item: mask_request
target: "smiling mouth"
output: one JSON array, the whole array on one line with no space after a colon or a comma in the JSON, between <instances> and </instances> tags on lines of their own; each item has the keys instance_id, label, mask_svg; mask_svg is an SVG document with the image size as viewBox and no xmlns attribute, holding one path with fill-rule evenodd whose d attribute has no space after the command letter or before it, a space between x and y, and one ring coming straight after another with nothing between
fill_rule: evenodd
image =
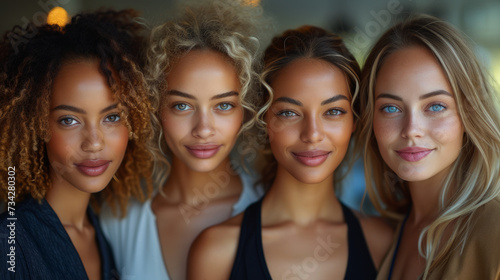
<instances>
[{"instance_id":1,"label":"smiling mouth","mask_svg":"<svg viewBox=\"0 0 500 280\"><path fill-rule=\"evenodd\" d=\"M331 153L331 152L324 151L318 150L314 150L316 151L296 152L292 152L292 154L296 160L305 165L311 167L313 167L321 165L328 157Z\"/></svg>"},{"instance_id":2,"label":"smiling mouth","mask_svg":"<svg viewBox=\"0 0 500 280\"><path fill-rule=\"evenodd\" d=\"M212 157L216 155L220 149L222 145L208 144L201 144L199 145L193 145L185 146L191 155L192 155L197 158L202 159L207 159Z\"/></svg>"},{"instance_id":3,"label":"smiling mouth","mask_svg":"<svg viewBox=\"0 0 500 280\"><path fill-rule=\"evenodd\" d=\"M415 147L408 147L410 148L406 148L399 150L395 152L403 159L410 162L415 162L419 161L424 158L428 155L434 150L432 149L423 148Z\"/></svg>"},{"instance_id":4,"label":"smiling mouth","mask_svg":"<svg viewBox=\"0 0 500 280\"><path fill-rule=\"evenodd\" d=\"M110 165L111 161L107 160L88 160L75 164L76 168L83 174L87 176L91 176L93 177L98 176L104 173Z\"/></svg>"}]
</instances>

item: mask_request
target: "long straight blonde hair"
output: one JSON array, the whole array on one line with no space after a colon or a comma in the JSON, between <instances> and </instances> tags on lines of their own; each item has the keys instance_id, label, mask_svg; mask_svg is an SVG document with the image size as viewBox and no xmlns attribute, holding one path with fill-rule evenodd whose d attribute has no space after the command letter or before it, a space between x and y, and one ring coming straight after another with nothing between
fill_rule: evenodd
<instances>
[{"instance_id":1,"label":"long straight blonde hair","mask_svg":"<svg viewBox=\"0 0 500 280\"><path fill-rule=\"evenodd\" d=\"M376 208L385 216L400 219L408 211L411 201L407 183L398 177L382 159L373 131L374 89L378 72L387 57L396 51L413 46L422 46L431 51L441 66L452 87L460 116L465 132L462 149L445 180L440 195L439 216L421 232L418 246L420 255L426 259L426 263L423 278L427 278L431 272L445 264L451 250L458 249L463 250L468 238L473 221L472 216L478 208L500 195L500 117L498 111L498 97L490 85L489 77L480 65L465 36L451 25L434 17L423 15L418 15L401 22L390 29L379 39L370 52L362 71L360 99L362 128L358 131L357 144L358 149L365 149L364 157L366 180L368 192ZM444 229L451 230L450 238L443 239Z\"/></svg>"}]
</instances>

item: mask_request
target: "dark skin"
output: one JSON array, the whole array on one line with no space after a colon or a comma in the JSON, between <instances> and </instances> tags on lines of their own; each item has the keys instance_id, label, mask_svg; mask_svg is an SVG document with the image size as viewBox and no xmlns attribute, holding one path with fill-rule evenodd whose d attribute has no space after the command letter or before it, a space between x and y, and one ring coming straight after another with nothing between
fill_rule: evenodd
<instances>
[{"instance_id":1,"label":"dark skin","mask_svg":"<svg viewBox=\"0 0 500 280\"><path fill-rule=\"evenodd\" d=\"M51 98L51 111L49 115L49 126L51 133L51 139L46 143L48 159L51 163L49 174L51 185L45 197L47 201L57 215L79 255L89 279L101 279L101 260L97 242L95 236L95 230L88 217L87 210L91 194L102 190L107 186L123 160L128 142L128 130L119 117L120 112L104 77L100 74L98 62L93 60L82 60L63 65L54 82Z\"/></svg>"},{"instance_id":2,"label":"dark skin","mask_svg":"<svg viewBox=\"0 0 500 280\"><path fill-rule=\"evenodd\" d=\"M267 266L273 279L292 277L319 279L342 279L345 274L348 256L347 228L340 203L336 197L333 186L333 173L345 155L351 134L354 128L353 117L350 107L350 95L343 72L326 62L314 59L299 59L281 70L271 85L274 91L273 104L266 115L272 151L278 163L276 177L262 204L262 243ZM197 239L191 248L187 279L225 279L229 277L236 253L242 216L239 215L223 223L205 230ZM391 241L393 230L380 219L358 216L365 235L371 256L378 267ZM301 264L306 260L314 262L314 269L309 269ZM320 243L327 244L328 249L321 247ZM306 154L312 151L316 154ZM316 92L312 96L309 92Z\"/></svg>"}]
</instances>

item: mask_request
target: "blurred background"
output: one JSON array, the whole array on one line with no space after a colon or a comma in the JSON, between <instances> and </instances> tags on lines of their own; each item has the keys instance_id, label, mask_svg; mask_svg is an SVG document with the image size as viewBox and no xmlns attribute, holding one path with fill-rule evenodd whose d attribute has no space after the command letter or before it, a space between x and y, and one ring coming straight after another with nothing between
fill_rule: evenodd
<instances>
[{"instance_id":1,"label":"blurred background","mask_svg":"<svg viewBox=\"0 0 500 280\"><path fill-rule=\"evenodd\" d=\"M348 1L334 0L244 0L253 5L260 5L266 14L273 19L275 35L286 29L293 28L306 24L319 26L342 35L350 49L361 64L373 42L396 21L413 13L425 13L433 15L451 23L464 32L475 42L475 50L495 81L500 81L500 0L352 0ZM142 16L152 25L159 24L173 15L175 8L183 0L143 0L139 1L127 0L18 0L14 1L3 0L0 7L0 31L4 33L16 25L24 26L31 21L40 24L46 23L49 13L56 7L61 7L71 16L83 11L91 11L102 7L118 9L133 8L142 12ZM345 203L354 208L359 208L364 191L364 182L362 165L359 161L345 182L341 195ZM64 11L60 8L53 11L48 20L56 20ZM368 204L365 209L370 212Z\"/></svg>"}]
</instances>

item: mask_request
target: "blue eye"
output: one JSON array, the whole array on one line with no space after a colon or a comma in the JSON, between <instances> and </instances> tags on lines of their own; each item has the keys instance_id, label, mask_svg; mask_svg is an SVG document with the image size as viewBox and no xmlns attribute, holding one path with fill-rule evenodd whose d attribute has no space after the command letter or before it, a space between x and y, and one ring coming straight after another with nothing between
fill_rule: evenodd
<instances>
[{"instance_id":1,"label":"blue eye","mask_svg":"<svg viewBox=\"0 0 500 280\"><path fill-rule=\"evenodd\" d=\"M181 103L174 105L174 108L177 110L181 111L185 111L189 109L190 107L190 106L184 103Z\"/></svg>"},{"instance_id":2,"label":"blue eye","mask_svg":"<svg viewBox=\"0 0 500 280\"><path fill-rule=\"evenodd\" d=\"M281 111L276 114L278 116L288 118L295 116L297 116L297 114L292 111L288 111L284 110L285 111Z\"/></svg>"},{"instance_id":3,"label":"blue eye","mask_svg":"<svg viewBox=\"0 0 500 280\"><path fill-rule=\"evenodd\" d=\"M335 116L340 115L346 113L342 110L338 109L331 109L326 112L327 115L331 115Z\"/></svg>"},{"instance_id":4,"label":"blue eye","mask_svg":"<svg viewBox=\"0 0 500 280\"><path fill-rule=\"evenodd\" d=\"M113 114L108 116L107 116L105 120L105 121L110 122L117 122L121 120L121 117L117 114Z\"/></svg>"},{"instance_id":5,"label":"blue eye","mask_svg":"<svg viewBox=\"0 0 500 280\"><path fill-rule=\"evenodd\" d=\"M73 118L69 117L65 117L65 118L59 120L59 123L63 125L64 126L72 126L78 124L78 121Z\"/></svg>"},{"instance_id":6,"label":"blue eye","mask_svg":"<svg viewBox=\"0 0 500 280\"><path fill-rule=\"evenodd\" d=\"M227 111L233 108L234 106L232 104L228 103L221 103L217 105L217 109L223 111Z\"/></svg>"},{"instance_id":7,"label":"blue eye","mask_svg":"<svg viewBox=\"0 0 500 280\"><path fill-rule=\"evenodd\" d=\"M437 112L441 111L445 109L445 106L438 104L434 104L430 106L429 109L430 111Z\"/></svg>"},{"instance_id":8,"label":"blue eye","mask_svg":"<svg viewBox=\"0 0 500 280\"><path fill-rule=\"evenodd\" d=\"M389 106L391 105L387 106L386 106L382 108L383 112L390 113L398 113L396 112L400 111L397 107L393 106Z\"/></svg>"}]
</instances>

